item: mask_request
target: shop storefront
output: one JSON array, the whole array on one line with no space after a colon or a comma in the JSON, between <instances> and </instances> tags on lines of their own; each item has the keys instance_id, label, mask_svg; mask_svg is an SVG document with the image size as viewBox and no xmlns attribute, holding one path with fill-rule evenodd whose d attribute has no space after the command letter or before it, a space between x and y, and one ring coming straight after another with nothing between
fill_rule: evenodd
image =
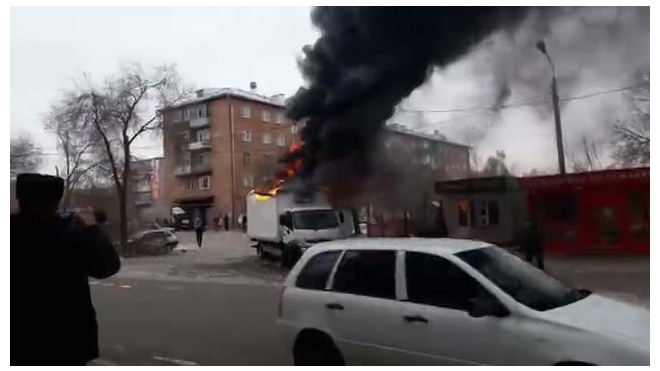
<instances>
[{"instance_id":1,"label":"shop storefront","mask_svg":"<svg viewBox=\"0 0 660 371\"><path fill-rule=\"evenodd\" d=\"M528 212L533 215L544 231L547 251L559 253L602 253L649 254L650 249L649 228L650 216L649 210L650 168L636 168L634 169L613 170L585 173L536 177L519 178L519 189L526 194Z\"/></svg>"}]
</instances>

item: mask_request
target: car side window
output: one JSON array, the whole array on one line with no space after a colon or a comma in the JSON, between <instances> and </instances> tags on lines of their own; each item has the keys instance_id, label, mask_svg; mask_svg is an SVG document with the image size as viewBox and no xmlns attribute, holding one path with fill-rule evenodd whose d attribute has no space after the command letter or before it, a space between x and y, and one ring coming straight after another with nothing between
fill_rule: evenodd
<instances>
[{"instance_id":1,"label":"car side window","mask_svg":"<svg viewBox=\"0 0 660 371\"><path fill-rule=\"evenodd\" d=\"M395 299L396 295L395 282L396 252L392 251L370 250L349 250L344 253L343 257L338 266L334 276L333 290L338 292L389 299Z\"/></svg>"},{"instance_id":2,"label":"car side window","mask_svg":"<svg viewBox=\"0 0 660 371\"><path fill-rule=\"evenodd\" d=\"M299 288L318 290L324 290L329 276L341 251L328 251L314 256L304 266L297 278L296 285Z\"/></svg>"},{"instance_id":3,"label":"car side window","mask_svg":"<svg viewBox=\"0 0 660 371\"><path fill-rule=\"evenodd\" d=\"M406 252L405 256L406 278L408 301L416 303L465 311L469 310L473 300L487 293L480 283L470 276L462 269L450 261L435 255L417 252Z\"/></svg>"}]
</instances>

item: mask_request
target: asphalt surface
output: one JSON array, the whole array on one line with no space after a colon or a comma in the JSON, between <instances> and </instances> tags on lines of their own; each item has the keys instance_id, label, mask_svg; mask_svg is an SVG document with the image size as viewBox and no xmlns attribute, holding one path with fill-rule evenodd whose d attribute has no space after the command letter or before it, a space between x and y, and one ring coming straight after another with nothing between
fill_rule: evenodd
<instances>
[{"instance_id":1,"label":"asphalt surface","mask_svg":"<svg viewBox=\"0 0 660 371\"><path fill-rule=\"evenodd\" d=\"M262 285L227 284L211 282L176 282L144 280L111 279L92 284L92 292L99 324L101 358L92 364L99 365L284 365L291 364L289 353L280 342L277 327L275 323L280 290L278 286Z\"/></svg>"},{"instance_id":2,"label":"asphalt surface","mask_svg":"<svg viewBox=\"0 0 660 371\"><path fill-rule=\"evenodd\" d=\"M92 282L92 294L98 317L101 358L93 365L291 365L290 351L282 343L275 323L281 285L287 272L276 263L258 260L243 234L227 232L223 233L208 233L202 249L190 245L190 236L182 234L183 249L167 256L125 259L119 274L108 280ZM600 257L572 257L548 257L546 263L549 274L575 286L589 288L597 292L645 307L650 308L650 266L648 258Z\"/></svg>"}]
</instances>

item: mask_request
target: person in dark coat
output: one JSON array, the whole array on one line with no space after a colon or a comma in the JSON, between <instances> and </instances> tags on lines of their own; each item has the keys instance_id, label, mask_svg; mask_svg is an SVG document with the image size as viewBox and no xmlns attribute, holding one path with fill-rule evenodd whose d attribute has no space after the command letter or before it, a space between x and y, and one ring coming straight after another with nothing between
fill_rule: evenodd
<instances>
[{"instance_id":1,"label":"person in dark coat","mask_svg":"<svg viewBox=\"0 0 660 371\"><path fill-rule=\"evenodd\" d=\"M20 212L11 215L10 274L11 296L10 365L84 365L99 356L96 314L91 299L88 277L102 279L114 275L120 269L120 261L115 247L97 224L93 210L89 208L65 217L57 214L57 207L63 193L63 180L57 177L35 174L20 174L17 178L16 191Z\"/></svg>"},{"instance_id":2,"label":"person in dark coat","mask_svg":"<svg viewBox=\"0 0 660 371\"><path fill-rule=\"evenodd\" d=\"M202 247L203 234L205 229L204 224L202 219L199 215L195 217L194 222L194 228L195 230L197 243L200 248Z\"/></svg>"},{"instance_id":3,"label":"person in dark coat","mask_svg":"<svg viewBox=\"0 0 660 371\"><path fill-rule=\"evenodd\" d=\"M223 222L225 231L228 231L229 229L229 218L228 214L225 214L223 218Z\"/></svg>"},{"instance_id":4,"label":"person in dark coat","mask_svg":"<svg viewBox=\"0 0 660 371\"><path fill-rule=\"evenodd\" d=\"M536 259L537 266L541 269L545 269L544 260L544 256L543 237L538 225L532 218L528 218L525 222L523 231L521 236L520 245L525 255L525 260L531 263Z\"/></svg>"}]
</instances>

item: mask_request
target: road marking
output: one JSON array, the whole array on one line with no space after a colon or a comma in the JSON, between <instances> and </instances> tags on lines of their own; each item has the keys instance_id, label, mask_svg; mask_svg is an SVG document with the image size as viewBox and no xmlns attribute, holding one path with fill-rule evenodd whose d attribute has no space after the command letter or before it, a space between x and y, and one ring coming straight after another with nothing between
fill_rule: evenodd
<instances>
[{"instance_id":1,"label":"road marking","mask_svg":"<svg viewBox=\"0 0 660 371\"><path fill-rule=\"evenodd\" d=\"M157 356L153 356L153 359L159 361L165 362L176 365L183 366L196 366L199 365L195 362L177 359L165 357Z\"/></svg>"},{"instance_id":2,"label":"road marking","mask_svg":"<svg viewBox=\"0 0 660 371\"><path fill-rule=\"evenodd\" d=\"M121 287L119 288L132 288L132 287L131 285L124 284L119 286Z\"/></svg>"},{"instance_id":3,"label":"road marking","mask_svg":"<svg viewBox=\"0 0 660 371\"><path fill-rule=\"evenodd\" d=\"M102 283L102 286L107 287L113 287L115 286L114 283Z\"/></svg>"},{"instance_id":4,"label":"road marking","mask_svg":"<svg viewBox=\"0 0 660 371\"><path fill-rule=\"evenodd\" d=\"M99 281L90 281L89 284L91 285L95 285L99 284Z\"/></svg>"}]
</instances>

